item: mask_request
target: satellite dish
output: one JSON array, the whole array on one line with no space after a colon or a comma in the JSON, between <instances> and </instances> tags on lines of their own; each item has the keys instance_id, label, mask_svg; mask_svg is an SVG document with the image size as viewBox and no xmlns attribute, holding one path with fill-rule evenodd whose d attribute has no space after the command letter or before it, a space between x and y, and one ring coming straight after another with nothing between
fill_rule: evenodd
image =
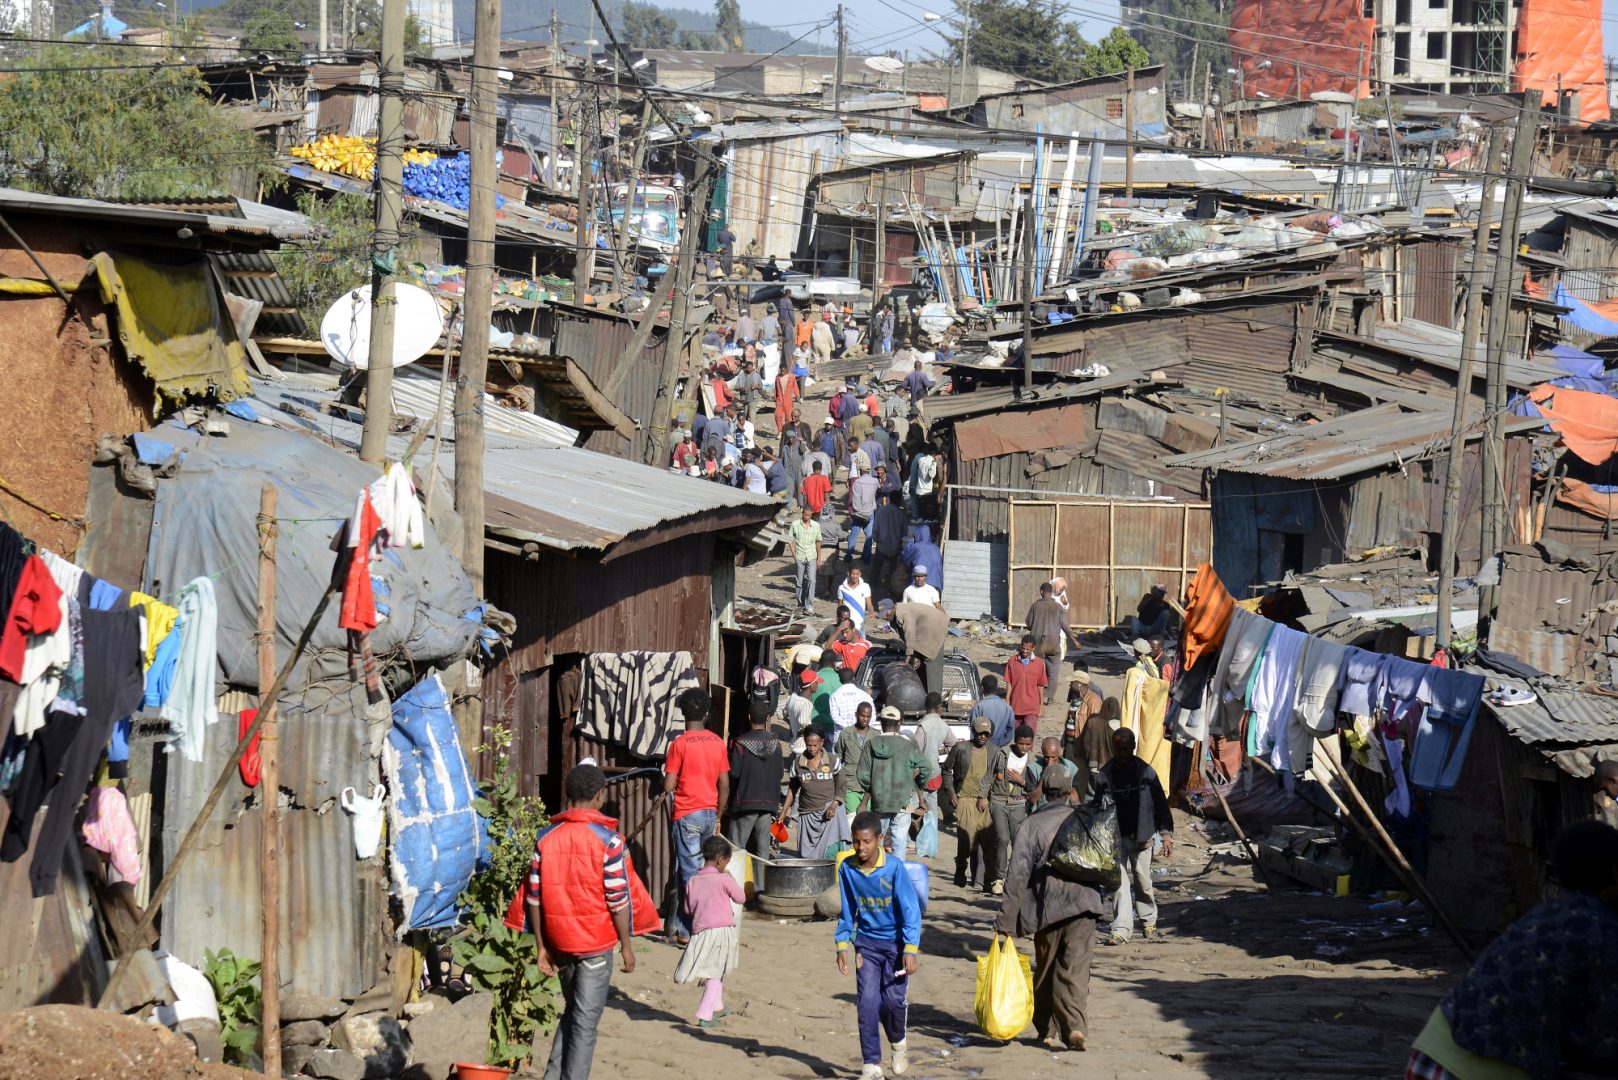
<instances>
[{"instance_id":1,"label":"satellite dish","mask_svg":"<svg viewBox=\"0 0 1618 1080\"><path fill-rule=\"evenodd\" d=\"M890 56L871 56L864 59L864 64L869 68L882 74L897 74L903 71L905 66L901 60Z\"/></svg>"},{"instance_id":2,"label":"satellite dish","mask_svg":"<svg viewBox=\"0 0 1618 1080\"><path fill-rule=\"evenodd\" d=\"M363 370L369 366L372 285L367 284L342 295L328 310L321 321L321 340L328 354L341 363ZM436 299L425 289L405 283L395 283L395 321L392 366L398 367L418 360L439 341L444 329L443 314Z\"/></svg>"}]
</instances>

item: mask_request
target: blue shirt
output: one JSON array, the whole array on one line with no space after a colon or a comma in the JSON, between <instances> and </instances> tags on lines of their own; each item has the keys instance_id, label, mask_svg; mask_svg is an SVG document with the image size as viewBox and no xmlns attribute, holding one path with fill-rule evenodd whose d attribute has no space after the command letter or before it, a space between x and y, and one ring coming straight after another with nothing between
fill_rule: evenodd
<instances>
[{"instance_id":1,"label":"blue shirt","mask_svg":"<svg viewBox=\"0 0 1618 1080\"><path fill-rule=\"evenodd\" d=\"M905 953L918 953L921 925L921 906L912 882L902 860L889 857L886 852L879 852L877 866L869 871L860 868L856 856L847 857L838 866L838 879L842 905L835 932L838 950L849 948L859 938L867 937L902 944Z\"/></svg>"},{"instance_id":2,"label":"blue shirt","mask_svg":"<svg viewBox=\"0 0 1618 1080\"><path fill-rule=\"evenodd\" d=\"M988 718L994 725L990 737L992 742L1003 747L1011 743L1015 734L1016 719L1008 701L997 693L983 698L974 707L969 715L969 724L980 716Z\"/></svg>"}]
</instances>

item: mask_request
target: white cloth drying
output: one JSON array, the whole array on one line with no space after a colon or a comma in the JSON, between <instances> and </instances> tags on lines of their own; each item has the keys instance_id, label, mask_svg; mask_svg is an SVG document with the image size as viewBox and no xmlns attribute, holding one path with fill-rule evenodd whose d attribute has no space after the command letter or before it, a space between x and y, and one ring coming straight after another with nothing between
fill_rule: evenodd
<instances>
[{"instance_id":1,"label":"white cloth drying","mask_svg":"<svg viewBox=\"0 0 1618 1080\"><path fill-rule=\"evenodd\" d=\"M217 664L217 608L214 585L209 577L197 577L180 591L177 606L180 612L180 651L169 696L159 713L173 728L173 738L186 760L202 762L206 729L218 720L215 687L215 672Z\"/></svg>"},{"instance_id":2,"label":"white cloth drying","mask_svg":"<svg viewBox=\"0 0 1618 1080\"><path fill-rule=\"evenodd\" d=\"M370 485L371 501L381 523L380 538L382 547L400 547L423 548L425 541L424 513L408 471L398 462L389 465L383 476ZM357 511L354 521L360 520Z\"/></svg>"}]
</instances>

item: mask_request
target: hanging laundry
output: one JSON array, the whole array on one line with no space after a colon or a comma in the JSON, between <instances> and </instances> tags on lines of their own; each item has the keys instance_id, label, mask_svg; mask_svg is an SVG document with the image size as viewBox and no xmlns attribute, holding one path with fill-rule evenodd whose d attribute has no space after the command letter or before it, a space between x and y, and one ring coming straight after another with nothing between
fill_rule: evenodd
<instances>
[{"instance_id":1,"label":"hanging laundry","mask_svg":"<svg viewBox=\"0 0 1618 1080\"><path fill-rule=\"evenodd\" d=\"M1186 590L1186 608L1183 624L1183 656L1186 669L1195 668L1204 653L1217 651L1223 642L1235 608L1235 602L1209 563L1202 563Z\"/></svg>"},{"instance_id":2,"label":"hanging laundry","mask_svg":"<svg viewBox=\"0 0 1618 1080\"><path fill-rule=\"evenodd\" d=\"M28 542L22 535L4 523L0 521L0 613L10 612L15 590L28 557Z\"/></svg>"},{"instance_id":3,"label":"hanging laundry","mask_svg":"<svg viewBox=\"0 0 1618 1080\"><path fill-rule=\"evenodd\" d=\"M250 788L259 786L261 776L261 734L255 734L238 764L240 774L244 784ZM238 717L238 742L247 732L258 716L258 708L250 708L242 711Z\"/></svg>"},{"instance_id":4,"label":"hanging laundry","mask_svg":"<svg viewBox=\"0 0 1618 1080\"><path fill-rule=\"evenodd\" d=\"M109 855L114 869L125 882L136 885L141 879L142 869L136 828L123 793L117 787L98 786L91 789L84 815L83 836L89 847Z\"/></svg>"},{"instance_id":5,"label":"hanging laundry","mask_svg":"<svg viewBox=\"0 0 1618 1080\"><path fill-rule=\"evenodd\" d=\"M1298 664L1307 635L1276 623L1265 647L1263 657L1256 667L1248 698L1252 719L1248 740L1248 753L1266 756L1278 772L1288 771L1290 767L1287 727L1291 722Z\"/></svg>"},{"instance_id":6,"label":"hanging laundry","mask_svg":"<svg viewBox=\"0 0 1618 1080\"><path fill-rule=\"evenodd\" d=\"M1166 795L1171 774L1172 741L1167 737L1165 728L1169 691L1168 682L1153 675L1155 669L1137 665L1126 673L1121 725L1135 732L1137 743L1137 756L1153 768Z\"/></svg>"},{"instance_id":7,"label":"hanging laundry","mask_svg":"<svg viewBox=\"0 0 1618 1080\"><path fill-rule=\"evenodd\" d=\"M425 546L425 526L423 509L407 469L399 462L390 464L382 477L369 486L369 491L373 506L379 518L382 538L381 546L385 548L409 547L418 549Z\"/></svg>"},{"instance_id":8,"label":"hanging laundry","mask_svg":"<svg viewBox=\"0 0 1618 1080\"><path fill-rule=\"evenodd\" d=\"M115 608L127 606L123 590L107 582L95 578L92 582L89 598L89 606L95 610L111 610Z\"/></svg>"},{"instance_id":9,"label":"hanging laundry","mask_svg":"<svg viewBox=\"0 0 1618 1080\"><path fill-rule=\"evenodd\" d=\"M179 616L179 611L140 591L130 592L129 606L142 608L145 615L145 629L143 635L143 644L146 667L150 667L161 644L170 634Z\"/></svg>"},{"instance_id":10,"label":"hanging laundry","mask_svg":"<svg viewBox=\"0 0 1618 1080\"><path fill-rule=\"evenodd\" d=\"M70 596L76 596L85 571L79 567L53 552L41 549L38 555L46 564L58 588Z\"/></svg>"},{"instance_id":11,"label":"hanging laundry","mask_svg":"<svg viewBox=\"0 0 1618 1080\"><path fill-rule=\"evenodd\" d=\"M145 674L143 708L150 710L159 710L167 701L172 689L181 651L185 631L183 619L177 619L173 628L161 641Z\"/></svg>"},{"instance_id":12,"label":"hanging laundry","mask_svg":"<svg viewBox=\"0 0 1618 1080\"><path fill-rule=\"evenodd\" d=\"M1484 678L1476 674L1428 665L1417 694L1424 707L1413 745L1409 765L1410 784L1429 790L1453 790L1457 784L1485 686Z\"/></svg>"},{"instance_id":13,"label":"hanging laundry","mask_svg":"<svg viewBox=\"0 0 1618 1080\"><path fill-rule=\"evenodd\" d=\"M78 604L52 585L57 626L53 632L32 634L27 637L22 667L17 680L21 687L13 709L13 730L18 736L27 737L44 725L47 713L58 693L62 674L73 659L74 647L70 609L76 609Z\"/></svg>"},{"instance_id":14,"label":"hanging laundry","mask_svg":"<svg viewBox=\"0 0 1618 1080\"><path fill-rule=\"evenodd\" d=\"M1385 800L1384 805L1388 813L1400 817L1410 817L1411 801L1403 764L1404 740L1391 738L1384 740L1384 747L1394 787Z\"/></svg>"},{"instance_id":15,"label":"hanging laundry","mask_svg":"<svg viewBox=\"0 0 1618 1080\"><path fill-rule=\"evenodd\" d=\"M218 720L215 687L215 672L217 665L217 608L213 581L206 577L198 577L183 588L179 595L179 616L184 625L172 689L159 714L171 724L174 741L187 761L202 761L206 729Z\"/></svg>"},{"instance_id":16,"label":"hanging laundry","mask_svg":"<svg viewBox=\"0 0 1618 1080\"><path fill-rule=\"evenodd\" d=\"M1203 706L1210 734L1234 738L1239 733L1242 715L1246 710L1247 690L1254 669L1276 624L1237 605L1232 612L1232 618L1221 647L1218 665L1208 684Z\"/></svg>"},{"instance_id":17,"label":"hanging laundry","mask_svg":"<svg viewBox=\"0 0 1618 1080\"><path fill-rule=\"evenodd\" d=\"M583 663L577 731L590 738L625 744L633 754L646 759L664 754L675 730L675 699L686 689L698 685L692 654L684 652L631 652L590 654Z\"/></svg>"},{"instance_id":18,"label":"hanging laundry","mask_svg":"<svg viewBox=\"0 0 1618 1080\"><path fill-rule=\"evenodd\" d=\"M1341 711L1361 716L1375 716L1383 697L1384 663L1390 657L1349 645L1343 662L1342 681L1338 707Z\"/></svg>"},{"instance_id":19,"label":"hanging laundry","mask_svg":"<svg viewBox=\"0 0 1618 1080\"><path fill-rule=\"evenodd\" d=\"M63 613L61 602L62 592L53 579L45 562L36 555L27 559L17 580L11 605L0 633L0 675L20 684L25 681L22 677L24 658L32 637L49 635L60 627Z\"/></svg>"},{"instance_id":20,"label":"hanging laundry","mask_svg":"<svg viewBox=\"0 0 1618 1080\"><path fill-rule=\"evenodd\" d=\"M378 626L369 562L381 522L370 498L369 489L361 490L354 517L349 524L348 545L351 551L343 592L343 600L339 625L343 629L367 633Z\"/></svg>"},{"instance_id":21,"label":"hanging laundry","mask_svg":"<svg viewBox=\"0 0 1618 1080\"><path fill-rule=\"evenodd\" d=\"M1294 772L1302 773L1307 768L1316 740L1335 732L1343 666L1347 653L1347 646L1312 636L1306 638L1298 666L1298 684L1294 694L1292 717L1288 729L1288 758Z\"/></svg>"}]
</instances>

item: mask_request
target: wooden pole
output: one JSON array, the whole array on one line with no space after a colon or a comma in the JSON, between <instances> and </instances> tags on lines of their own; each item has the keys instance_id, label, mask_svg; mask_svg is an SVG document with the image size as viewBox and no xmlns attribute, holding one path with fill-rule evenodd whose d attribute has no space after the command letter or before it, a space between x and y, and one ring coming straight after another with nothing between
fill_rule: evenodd
<instances>
[{"instance_id":1,"label":"wooden pole","mask_svg":"<svg viewBox=\"0 0 1618 1080\"><path fill-rule=\"evenodd\" d=\"M1470 401L1483 305L1482 275L1487 253L1488 221L1493 208L1495 182L1489 174L1500 156L1503 140L1502 128L1496 127L1491 130L1481 177L1482 189L1478 221L1474 230L1471 263L1464 310L1460 361L1456 385L1441 518L1439 582L1437 592L1436 646L1447 647L1452 631L1453 588L1461 529L1459 519L1460 486L1466 440L1463 434L1467 406Z\"/></svg>"},{"instance_id":2,"label":"wooden pole","mask_svg":"<svg viewBox=\"0 0 1618 1080\"><path fill-rule=\"evenodd\" d=\"M634 244L630 230L630 219L634 212L635 200L640 187L646 153L652 113L649 99L643 101L639 131L633 154L624 210L616 236L619 252L618 264L624 268L624 280L620 284L626 292L633 282ZM610 220L610 204L608 214Z\"/></svg>"},{"instance_id":3,"label":"wooden pole","mask_svg":"<svg viewBox=\"0 0 1618 1080\"><path fill-rule=\"evenodd\" d=\"M1469 942L1453 921L1446 910L1433 895L1423 879L1415 871L1347 773L1346 769L1328 754L1320 753L1314 757L1327 763L1327 771L1333 774L1339 781L1368 820L1396 871L1422 900L1448 934L1469 960L1473 955Z\"/></svg>"},{"instance_id":4,"label":"wooden pole","mask_svg":"<svg viewBox=\"0 0 1618 1080\"><path fill-rule=\"evenodd\" d=\"M887 213L887 189L885 172L879 190L875 221L875 267L872 286L872 296L873 310L881 305L885 284L885 264L887 253L886 237Z\"/></svg>"},{"instance_id":5,"label":"wooden pole","mask_svg":"<svg viewBox=\"0 0 1618 1080\"><path fill-rule=\"evenodd\" d=\"M1022 347L1022 372L1021 387L1024 392L1030 392L1032 387L1032 311L1035 289L1034 264L1035 260L1036 232L1039 225L1034 211L1033 188L1030 188L1023 221L1022 279L1021 283L1022 299L1021 337Z\"/></svg>"},{"instance_id":6,"label":"wooden pole","mask_svg":"<svg viewBox=\"0 0 1618 1080\"><path fill-rule=\"evenodd\" d=\"M584 88L585 97L581 103L583 119L575 147L575 195L577 218L574 282L575 302L582 304L584 293L590 290L596 251L593 223L593 201L594 187L593 164L596 156L595 149L599 142L599 111L595 88L586 84Z\"/></svg>"},{"instance_id":7,"label":"wooden pole","mask_svg":"<svg viewBox=\"0 0 1618 1080\"><path fill-rule=\"evenodd\" d=\"M1274 895L1275 887L1246 833L1242 828L1222 792L1219 779L1211 767L1213 759L1210 755L1206 760L1208 766L1203 773L1209 781L1223 812L1253 864L1258 877L1270 895Z\"/></svg>"},{"instance_id":8,"label":"wooden pole","mask_svg":"<svg viewBox=\"0 0 1618 1080\"><path fill-rule=\"evenodd\" d=\"M280 875L278 754L275 698L271 697L259 701L260 742L261 868L261 919L262 1058L265 1076L281 1077L280 1013L279 1009ZM262 487L258 522L259 548L257 624L258 683L261 687L273 684L275 673L276 548L278 531L276 522L277 488L267 481Z\"/></svg>"},{"instance_id":9,"label":"wooden pole","mask_svg":"<svg viewBox=\"0 0 1618 1080\"><path fill-rule=\"evenodd\" d=\"M686 352L686 342L691 306L691 291L697 258L697 238L706 209L714 164L712 155L699 151L696 176L686 217L687 225L681 236L680 261L676 268L677 280L657 399L643 459L647 465L659 461L664 454L681 364Z\"/></svg>"},{"instance_id":10,"label":"wooden pole","mask_svg":"<svg viewBox=\"0 0 1618 1080\"><path fill-rule=\"evenodd\" d=\"M139 921L127 937L125 951L117 959L117 963L98 1001L98 1008L110 1008L117 999L115 992L120 985L129 966L128 961L154 923L162 902L175 883L180 868L198 844L205 827L226 791L232 784L235 772L252 741L262 730L265 714L261 711L240 737L237 746L226 762L197 815L193 820L148 902ZM260 693L261 701L275 701L283 690L294 668L306 649L338 586L333 584L322 594L291 653L268 690Z\"/></svg>"},{"instance_id":11,"label":"wooden pole","mask_svg":"<svg viewBox=\"0 0 1618 1080\"><path fill-rule=\"evenodd\" d=\"M1125 199L1132 199L1134 195L1134 146L1136 137L1135 130L1135 107L1134 103L1135 83L1135 65L1129 64L1126 76L1126 92L1124 101L1126 137L1125 162Z\"/></svg>"},{"instance_id":12,"label":"wooden pole","mask_svg":"<svg viewBox=\"0 0 1618 1080\"><path fill-rule=\"evenodd\" d=\"M376 167L377 175L373 238L372 301L369 344L365 380L366 403L360 450L361 460L380 467L384 459L393 416L392 395L396 302L394 264L399 256L403 210L402 176L404 145L404 40L407 15L405 0L384 0L382 13Z\"/></svg>"}]
</instances>

